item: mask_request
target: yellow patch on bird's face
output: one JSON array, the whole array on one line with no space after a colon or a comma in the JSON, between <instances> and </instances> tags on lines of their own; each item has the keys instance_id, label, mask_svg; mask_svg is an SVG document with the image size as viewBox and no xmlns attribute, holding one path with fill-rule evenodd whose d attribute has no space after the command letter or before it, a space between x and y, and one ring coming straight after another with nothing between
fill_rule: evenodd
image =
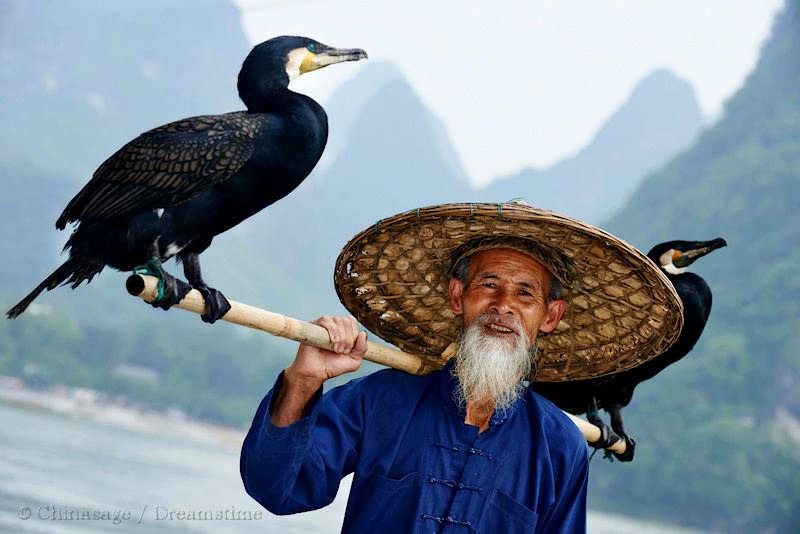
<instances>
[{"instance_id":1,"label":"yellow patch on bird's face","mask_svg":"<svg viewBox=\"0 0 800 534\"><path fill-rule=\"evenodd\" d=\"M316 54L306 50L306 54L300 65L300 74L312 71L318 68L318 64L316 60Z\"/></svg>"},{"instance_id":2,"label":"yellow patch on bird's face","mask_svg":"<svg viewBox=\"0 0 800 534\"><path fill-rule=\"evenodd\" d=\"M315 59L315 54L314 54L305 48L297 48L290 51L287 55L287 61L285 69L290 80L297 78L300 75L315 69L318 68Z\"/></svg>"}]
</instances>

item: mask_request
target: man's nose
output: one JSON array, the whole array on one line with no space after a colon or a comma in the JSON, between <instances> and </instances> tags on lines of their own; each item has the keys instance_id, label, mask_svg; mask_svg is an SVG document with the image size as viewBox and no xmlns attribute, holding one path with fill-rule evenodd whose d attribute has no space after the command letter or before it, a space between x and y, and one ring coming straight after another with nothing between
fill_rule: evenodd
<instances>
[{"instance_id":1,"label":"man's nose","mask_svg":"<svg viewBox=\"0 0 800 534\"><path fill-rule=\"evenodd\" d=\"M496 291L490 303L489 310L491 312L499 314L513 314L512 299L508 291Z\"/></svg>"}]
</instances>

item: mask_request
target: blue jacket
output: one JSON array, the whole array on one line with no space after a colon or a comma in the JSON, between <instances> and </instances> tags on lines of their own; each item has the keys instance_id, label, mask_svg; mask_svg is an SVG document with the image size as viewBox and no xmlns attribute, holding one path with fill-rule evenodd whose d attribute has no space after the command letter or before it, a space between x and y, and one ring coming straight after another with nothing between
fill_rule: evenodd
<instances>
[{"instance_id":1,"label":"blue jacket","mask_svg":"<svg viewBox=\"0 0 800 534\"><path fill-rule=\"evenodd\" d=\"M452 399L457 383L449 367L423 377L387 369L314 396L305 417L283 429L271 424L268 411L273 394L281 387L282 375L260 404L241 450L240 471L247 492L268 510L276 514L289 514L321 508L334 500L342 476L355 472L342 528L343 532L419 533L438 532L570 532L585 533L588 464L586 441L573 423L550 402L529 389L511 408L494 413L488 429L480 434L478 428L464 423L465 412Z\"/></svg>"}]
</instances>

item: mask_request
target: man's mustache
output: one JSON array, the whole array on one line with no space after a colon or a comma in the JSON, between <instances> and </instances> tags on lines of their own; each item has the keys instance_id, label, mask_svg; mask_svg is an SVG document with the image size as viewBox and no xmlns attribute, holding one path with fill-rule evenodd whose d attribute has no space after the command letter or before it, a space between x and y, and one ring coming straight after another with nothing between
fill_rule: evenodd
<instances>
[{"instance_id":1,"label":"man's mustache","mask_svg":"<svg viewBox=\"0 0 800 534\"><path fill-rule=\"evenodd\" d=\"M517 317L509 315L504 315L497 313L490 313L492 312L481 315L475 320L480 326L493 325L500 326L512 330L517 336L522 332L522 326L520 321Z\"/></svg>"}]
</instances>

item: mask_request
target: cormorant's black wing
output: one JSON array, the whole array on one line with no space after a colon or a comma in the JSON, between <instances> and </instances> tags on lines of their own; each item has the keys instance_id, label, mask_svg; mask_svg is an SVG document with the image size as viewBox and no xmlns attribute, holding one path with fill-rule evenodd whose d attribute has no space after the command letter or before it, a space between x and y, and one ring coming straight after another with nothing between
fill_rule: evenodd
<instances>
[{"instance_id":1,"label":"cormorant's black wing","mask_svg":"<svg viewBox=\"0 0 800 534\"><path fill-rule=\"evenodd\" d=\"M197 116L167 124L144 133L124 146L101 165L86 186L72 199L56 222L56 228L63 229L70 221L109 220L145 211L174 206L191 198L207 187L230 178L246 163L253 153L257 137L267 121L265 115L234 112L221 115Z\"/></svg>"}]
</instances>

